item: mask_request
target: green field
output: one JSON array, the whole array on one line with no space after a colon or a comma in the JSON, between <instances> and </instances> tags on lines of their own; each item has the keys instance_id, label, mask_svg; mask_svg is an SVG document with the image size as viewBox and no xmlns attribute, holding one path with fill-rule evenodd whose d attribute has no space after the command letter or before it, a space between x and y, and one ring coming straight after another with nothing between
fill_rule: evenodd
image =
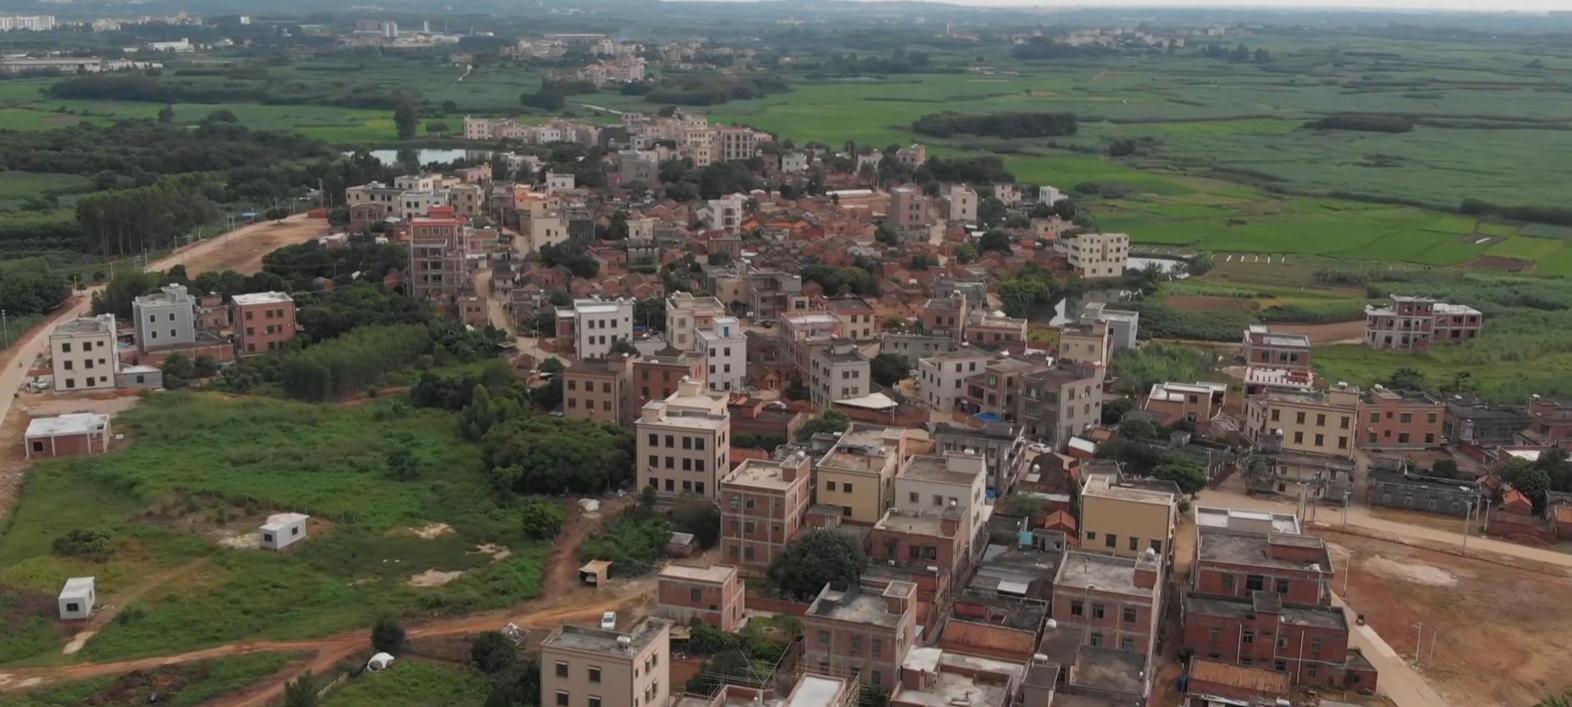
<instances>
[{"instance_id":1,"label":"green field","mask_svg":"<svg viewBox=\"0 0 1572 707\"><path fill-rule=\"evenodd\" d=\"M319 703L321 707L422 707L479 705L485 702L490 691L489 683L482 674L467 669L417 660L399 660L390 670L365 673L334 689Z\"/></svg>"},{"instance_id":2,"label":"green field","mask_svg":"<svg viewBox=\"0 0 1572 707\"><path fill-rule=\"evenodd\" d=\"M385 613L443 613L509 606L536 595L550 546L522 541L515 516L497 502L475 446L455 438L452 415L385 404L345 409L213 394L166 393L149 397L140 408L116 417L116 430L137 441L128 449L107 455L46 461L33 467L24 483L21 501L0 536L0 596L21 603L54 594L67 576L95 575L105 602L161 571L182 568L181 580L157 587L89 641L79 655L94 660L158 654L236 640L319 636L364 627ZM260 552L247 537L267 515L286 509L312 514L311 538L289 553ZM62 637L49 623L14 616L15 637L0 642L0 664L57 653ZM77 528L107 534L115 550L104 560L61 555L51 548L56 539ZM421 461L422 479L396 482L387 473L386 439L408 447ZM417 588L408 579L427 570L466 572L446 586ZM492 542L514 553L499 561L475 547ZM427 540L412 531L448 525Z\"/></svg>"},{"instance_id":3,"label":"green field","mask_svg":"<svg viewBox=\"0 0 1572 707\"><path fill-rule=\"evenodd\" d=\"M173 707L194 707L220 696L240 690L264 678L278 673L295 656L281 653L263 653L202 661L109 677L61 684L11 697L21 701L5 703L11 707L138 707L151 703Z\"/></svg>"}]
</instances>

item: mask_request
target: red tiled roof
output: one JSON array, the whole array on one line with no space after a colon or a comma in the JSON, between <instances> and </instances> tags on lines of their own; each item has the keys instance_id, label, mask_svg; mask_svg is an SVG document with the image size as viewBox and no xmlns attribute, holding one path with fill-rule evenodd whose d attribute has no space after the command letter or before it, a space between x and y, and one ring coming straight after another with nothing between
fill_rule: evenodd
<instances>
[{"instance_id":1,"label":"red tiled roof","mask_svg":"<svg viewBox=\"0 0 1572 707\"><path fill-rule=\"evenodd\" d=\"M1286 695L1289 691L1289 684L1287 674L1261 668L1247 667L1204 660L1193 660L1190 671L1191 682L1203 682L1240 688L1267 695Z\"/></svg>"}]
</instances>

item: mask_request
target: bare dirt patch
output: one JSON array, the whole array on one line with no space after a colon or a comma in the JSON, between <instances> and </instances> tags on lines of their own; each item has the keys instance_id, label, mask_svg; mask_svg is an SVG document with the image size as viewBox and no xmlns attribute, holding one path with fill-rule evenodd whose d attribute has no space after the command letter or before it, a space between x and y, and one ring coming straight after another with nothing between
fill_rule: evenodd
<instances>
[{"instance_id":1,"label":"bare dirt patch","mask_svg":"<svg viewBox=\"0 0 1572 707\"><path fill-rule=\"evenodd\" d=\"M1364 320L1353 321L1324 324L1272 324L1271 328L1273 332L1300 334L1308 336L1313 344L1356 343L1364 340Z\"/></svg>"},{"instance_id":2,"label":"bare dirt patch","mask_svg":"<svg viewBox=\"0 0 1572 707\"><path fill-rule=\"evenodd\" d=\"M1253 298L1194 295L1175 295L1165 298L1164 304L1174 309L1188 311L1252 311L1257 304Z\"/></svg>"},{"instance_id":3,"label":"bare dirt patch","mask_svg":"<svg viewBox=\"0 0 1572 707\"><path fill-rule=\"evenodd\" d=\"M1426 565L1397 561L1377 555L1369 558L1361 564L1360 568L1386 578L1429 586L1448 587L1457 585L1457 578L1451 573L1443 569Z\"/></svg>"},{"instance_id":4,"label":"bare dirt patch","mask_svg":"<svg viewBox=\"0 0 1572 707\"><path fill-rule=\"evenodd\" d=\"M410 526L398 528L388 531L387 535L394 536L407 534L429 540L453 533L453 529L447 523L433 523L417 527Z\"/></svg>"},{"instance_id":5,"label":"bare dirt patch","mask_svg":"<svg viewBox=\"0 0 1572 707\"><path fill-rule=\"evenodd\" d=\"M1565 567L1546 565L1518 558L1462 557L1447 551L1405 545L1354 534L1323 530L1316 533L1350 551L1354 567L1345 600L1397 653L1411 660L1419 647L1423 653L1417 670L1453 705L1475 707L1522 707L1572 686L1572 612L1565 603L1569 583ZM1395 570L1431 581L1389 576L1384 572L1394 566L1406 568ZM1452 578L1449 586L1439 581L1443 575ZM1416 624L1423 624L1422 645Z\"/></svg>"},{"instance_id":6,"label":"bare dirt patch","mask_svg":"<svg viewBox=\"0 0 1572 707\"><path fill-rule=\"evenodd\" d=\"M1531 261L1493 256L1482 256L1468 263L1463 267L1474 268L1493 269L1514 272L1526 271L1531 269L1537 264Z\"/></svg>"},{"instance_id":7,"label":"bare dirt patch","mask_svg":"<svg viewBox=\"0 0 1572 707\"><path fill-rule=\"evenodd\" d=\"M505 560L513 554L511 550L504 546L489 543L477 546L474 552L491 555L494 562Z\"/></svg>"},{"instance_id":8,"label":"bare dirt patch","mask_svg":"<svg viewBox=\"0 0 1572 707\"><path fill-rule=\"evenodd\" d=\"M180 264L184 264L191 275L210 270L218 271L230 270L249 275L260 271L262 258L276 249L305 242L327 234L330 228L326 221L295 217L281 223L269 222L250 225L215 238L217 245L204 252L193 255L176 254L173 258Z\"/></svg>"},{"instance_id":9,"label":"bare dirt patch","mask_svg":"<svg viewBox=\"0 0 1572 707\"><path fill-rule=\"evenodd\" d=\"M465 571L444 571L432 569L418 574L412 575L407 582L410 586L422 588L439 587L447 584L464 575Z\"/></svg>"}]
</instances>

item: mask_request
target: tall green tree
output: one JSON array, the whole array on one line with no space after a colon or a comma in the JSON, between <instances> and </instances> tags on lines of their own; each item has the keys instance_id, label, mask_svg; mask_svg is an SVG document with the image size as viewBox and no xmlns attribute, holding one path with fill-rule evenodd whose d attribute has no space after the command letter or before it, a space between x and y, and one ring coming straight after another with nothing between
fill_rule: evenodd
<instances>
[{"instance_id":1,"label":"tall green tree","mask_svg":"<svg viewBox=\"0 0 1572 707\"><path fill-rule=\"evenodd\" d=\"M294 680L286 684L284 707L318 707L318 693L321 689L311 671L307 670Z\"/></svg>"},{"instance_id":2,"label":"tall green tree","mask_svg":"<svg viewBox=\"0 0 1572 707\"><path fill-rule=\"evenodd\" d=\"M395 109L393 117L398 137L403 140L413 138L418 134L419 124L419 115L415 106L406 102L398 105Z\"/></svg>"},{"instance_id":3,"label":"tall green tree","mask_svg":"<svg viewBox=\"0 0 1572 707\"><path fill-rule=\"evenodd\" d=\"M767 571L768 580L782 593L804 599L815 596L829 583L853 586L859 583L863 570L869 561L861 546L852 535L833 529L816 529L808 532L792 543L773 560Z\"/></svg>"}]
</instances>

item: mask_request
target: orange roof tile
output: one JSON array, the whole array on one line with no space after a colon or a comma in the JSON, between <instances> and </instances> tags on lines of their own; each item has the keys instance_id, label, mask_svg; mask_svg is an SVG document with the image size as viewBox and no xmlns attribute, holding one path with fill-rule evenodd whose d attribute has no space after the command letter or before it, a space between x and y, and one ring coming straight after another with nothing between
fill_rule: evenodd
<instances>
[{"instance_id":1,"label":"orange roof tile","mask_svg":"<svg viewBox=\"0 0 1572 707\"><path fill-rule=\"evenodd\" d=\"M1193 660L1190 671L1191 680L1240 688L1268 695L1283 695L1289 692L1289 684L1287 674L1261 668L1247 667L1204 660Z\"/></svg>"}]
</instances>

